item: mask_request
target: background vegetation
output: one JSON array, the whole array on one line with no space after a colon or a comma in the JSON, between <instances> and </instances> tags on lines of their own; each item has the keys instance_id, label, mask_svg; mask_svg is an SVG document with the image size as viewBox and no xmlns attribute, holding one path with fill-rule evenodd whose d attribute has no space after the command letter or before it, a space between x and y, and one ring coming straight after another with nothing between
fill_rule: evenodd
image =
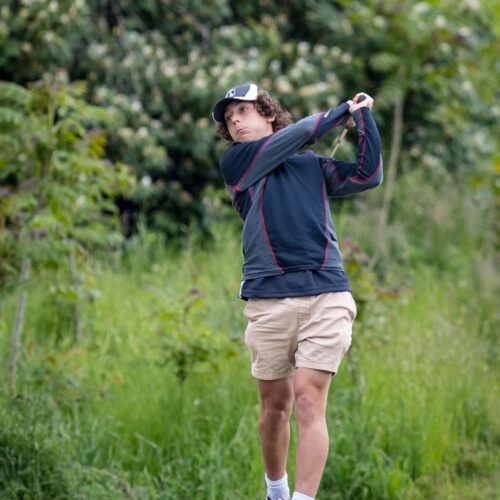
<instances>
[{"instance_id":1,"label":"background vegetation","mask_svg":"<svg viewBox=\"0 0 500 500\"><path fill-rule=\"evenodd\" d=\"M359 310L354 345L332 387L328 415L331 434L330 456L319 499L494 499L500 478L498 405L499 387L496 243L499 157L498 136L499 7L495 1L360 1L292 0L286 2L202 1L5 0L0 7L0 332L2 383L0 394L0 498L207 498L263 498L262 468L256 430L258 402L243 343L242 303L236 299L240 276L240 224L223 190L216 162L226 144L216 138L210 116L211 105L229 86L254 80L275 94L296 118L328 108L364 89L375 97L375 116L382 135L386 174L382 188L331 205ZM338 150L341 158L354 155L354 136ZM315 148L328 155L334 134Z\"/></svg>"}]
</instances>

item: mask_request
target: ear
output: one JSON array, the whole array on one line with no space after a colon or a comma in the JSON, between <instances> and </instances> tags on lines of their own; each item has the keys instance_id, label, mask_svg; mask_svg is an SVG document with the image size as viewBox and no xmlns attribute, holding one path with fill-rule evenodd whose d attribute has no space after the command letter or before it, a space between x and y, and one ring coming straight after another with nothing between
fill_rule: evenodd
<instances>
[{"instance_id":1,"label":"ear","mask_svg":"<svg viewBox=\"0 0 500 500\"><path fill-rule=\"evenodd\" d=\"M272 117L267 117L266 120L267 122L271 123L275 121L276 120L276 116L270 116Z\"/></svg>"}]
</instances>

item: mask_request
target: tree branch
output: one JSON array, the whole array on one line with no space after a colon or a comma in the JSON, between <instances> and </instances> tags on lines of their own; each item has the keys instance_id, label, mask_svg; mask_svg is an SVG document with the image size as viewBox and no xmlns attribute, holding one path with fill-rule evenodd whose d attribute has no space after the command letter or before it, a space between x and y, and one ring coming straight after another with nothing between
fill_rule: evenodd
<instances>
[{"instance_id":1,"label":"tree branch","mask_svg":"<svg viewBox=\"0 0 500 500\"><path fill-rule=\"evenodd\" d=\"M391 147L387 169L383 202L382 207L380 211L378 223L377 239L375 252L369 265L372 270L378 261L386 252L386 239L387 225L392 201L401 149L402 138L404 125L403 120L404 98L404 94L397 97L395 102L393 114L393 125L391 143Z\"/></svg>"}]
</instances>

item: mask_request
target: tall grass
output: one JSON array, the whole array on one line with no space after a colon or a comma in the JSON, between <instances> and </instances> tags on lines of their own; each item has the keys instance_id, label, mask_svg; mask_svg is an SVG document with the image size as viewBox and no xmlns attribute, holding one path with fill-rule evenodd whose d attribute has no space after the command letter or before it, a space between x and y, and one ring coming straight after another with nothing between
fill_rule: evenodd
<instances>
[{"instance_id":1,"label":"tall grass","mask_svg":"<svg viewBox=\"0 0 500 500\"><path fill-rule=\"evenodd\" d=\"M0 498L185 499L262 499L264 495L262 464L257 436L258 400L243 342L242 302L236 298L239 287L241 254L238 232L233 225L214 226L214 242L204 247L191 242L181 251L170 249L157 237L146 232L131 242L124 258L98 261L84 279L94 298L84 305L85 339L75 344L71 303L54 297L48 284L57 281L57 277L41 274L29 284L18 392L10 394L6 383L0 397ZM498 365L495 314L495 277L492 270L491 222L484 208L446 186L433 193L418 189L418 178L409 179L402 188L407 203L399 202L391 227L389 246L394 258L385 262L378 285L388 290L368 301L355 328L353 346L332 385L327 416L330 430L330 455L321 488L319 499L456 499L495 498L499 476ZM370 250L374 220L370 204L378 203L376 193L362 201L334 206L340 236L349 236ZM0 345L6 354L18 294L16 290L1 298ZM294 460L289 462L289 475L293 482ZM361 282L353 280L354 293ZM6 381L5 354L2 369Z\"/></svg>"}]
</instances>

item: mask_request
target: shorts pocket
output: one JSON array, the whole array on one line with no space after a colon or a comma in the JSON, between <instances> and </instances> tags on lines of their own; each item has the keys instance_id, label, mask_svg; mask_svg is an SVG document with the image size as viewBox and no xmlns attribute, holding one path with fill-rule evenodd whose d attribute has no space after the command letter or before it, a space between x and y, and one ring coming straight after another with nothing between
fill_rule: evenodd
<instances>
[{"instance_id":1,"label":"shorts pocket","mask_svg":"<svg viewBox=\"0 0 500 500\"><path fill-rule=\"evenodd\" d=\"M243 313L245 318L249 321L254 321L255 319L256 314L258 313L258 309L256 308L255 299L249 299L245 305Z\"/></svg>"},{"instance_id":2,"label":"shorts pocket","mask_svg":"<svg viewBox=\"0 0 500 500\"><path fill-rule=\"evenodd\" d=\"M245 318L249 321L253 322L263 318L273 313L273 309L276 305L278 299L270 299L252 298L248 300L243 312Z\"/></svg>"},{"instance_id":3,"label":"shorts pocket","mask_svg":"<svg viewBox=\"0 0 500 500\"><path fill-rule=\"evenodd\" d=\"M353 323L357 315L357 308L356 303L351 293L347 292L348 293L348 297L346 301L346 308L348 309L350 317Z\"/></svg>"}]
</instances>

